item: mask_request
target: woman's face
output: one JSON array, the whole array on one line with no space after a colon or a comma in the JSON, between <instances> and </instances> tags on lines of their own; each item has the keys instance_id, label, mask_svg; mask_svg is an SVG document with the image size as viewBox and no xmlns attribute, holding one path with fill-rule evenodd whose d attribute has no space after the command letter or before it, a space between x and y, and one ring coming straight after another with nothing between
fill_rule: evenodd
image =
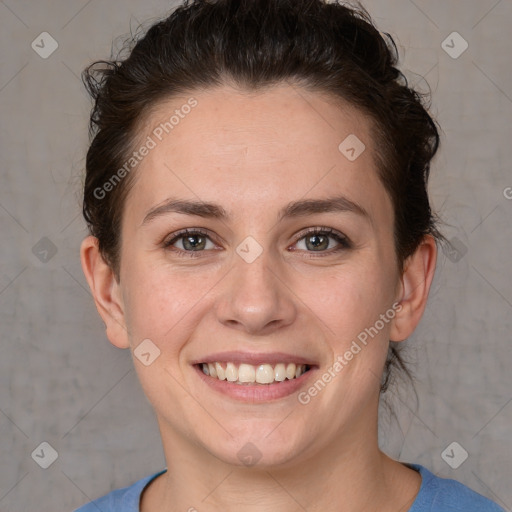
<instances>
[{"instance_id":1,"label":"woman's face","mask_svg":"<svg viewBox=\"0 0 512 512\"><path fill-rule=\"evenodd\" d=\"M257 94L244 94L227 87L195 93L196 107L181 109L190 97L176 98L155 108L139 140L151 147L136 168L136 179L125 204L122 227L120 283L115 285L127 332L126 342L118 338L112 342L135 349L134 363L146 395L155 408L164 442L175 443L234 464L283 464L302 460L329 449L353 447L375 433L379 387L395 310L392 305L401 299L401 286L393 239L394 208L377 174L375 159L378 149L371 138L369 121L349 105L342 109L319 95L285 85ZM228 378L272 383L236 383L203 373L201 363L219 363ZM161 126L178 110L180 119L168 133ZM294 365L308 365L311 369L295 379ZM183 229L202 232L178 237Z\"/></svg>"}]
</instances>

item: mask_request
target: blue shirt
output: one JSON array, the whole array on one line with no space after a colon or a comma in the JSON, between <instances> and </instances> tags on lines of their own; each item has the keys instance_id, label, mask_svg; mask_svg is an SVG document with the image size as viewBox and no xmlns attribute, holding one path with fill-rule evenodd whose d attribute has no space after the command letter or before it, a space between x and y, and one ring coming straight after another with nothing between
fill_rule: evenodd
<instances>
[{"instance_id":1,"label":"blue shirt","mask_svg":"<svg viewBox=\"0 0 512 512\"><path fill-rule=\"evenodd\" d=\"M504 512L506 511L495 503L464 485L452 479L439 478L421 465L405 463L405 465L419 472L422 478L421 486L414 502L408 512ZM127 487L113 491L108 494L81 507L73 512L139 512L139 504L142 491L155 478L166 471L165 469L155 474L142 479Z\"/></svg>"}]
</instances>

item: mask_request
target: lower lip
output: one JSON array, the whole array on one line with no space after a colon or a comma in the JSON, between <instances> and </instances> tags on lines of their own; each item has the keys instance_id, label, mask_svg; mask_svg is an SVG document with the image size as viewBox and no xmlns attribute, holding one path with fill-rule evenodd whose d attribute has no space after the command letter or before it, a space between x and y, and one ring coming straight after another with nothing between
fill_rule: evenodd
<instances>
[{"instance_id":1,"label":"lower lip","mask_svg":"<svg viewBox=\"0 0 512 512\"><path fill-rule=\"evenodd\" d=\"M238 384L225 380L221 380L206 375L198 365L193 365L196 372L204 383L214 390L237 400L251 403L258 402L266 402L280 399L288 396L296 392L308 382L315 371L314 367L307 371L297 378L280 382L275 382L271 384Z\"/></svg>"}]
</instances>

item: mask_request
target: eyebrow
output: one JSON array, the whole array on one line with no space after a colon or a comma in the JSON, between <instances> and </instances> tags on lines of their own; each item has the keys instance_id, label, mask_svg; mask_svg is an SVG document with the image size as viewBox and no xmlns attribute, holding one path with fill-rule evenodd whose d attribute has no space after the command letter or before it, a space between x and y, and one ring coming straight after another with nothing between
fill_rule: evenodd
<instances>
[{"instance_id":1,"label":"eyebrow","mask_svg":"<svg viewBox=\"0 0 512 512\"><path fill-rule=\"evenodd\" d=\"M321 199L310 199L291 202L287 205L279 212L277 221L320 213L341 212L347 212L356 214L370 221L370 217L367 211L360 205L343 196L334 196L336 197ZM169 198L162 203L150 209L147 213L142 223L144 225L161 216L171 213L175 213L217 219L224 221L229 221L230 217L224 208L219 204L173 198Z\"/></svg>"}]
</instances>

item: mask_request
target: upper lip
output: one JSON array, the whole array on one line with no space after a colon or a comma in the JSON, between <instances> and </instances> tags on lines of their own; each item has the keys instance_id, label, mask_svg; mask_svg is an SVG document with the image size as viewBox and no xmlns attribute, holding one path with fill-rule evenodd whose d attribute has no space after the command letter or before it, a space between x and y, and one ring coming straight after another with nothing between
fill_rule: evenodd
<instances>
[{"instance_id":1,"label":"upper lip","mask_svg":"<svg viewBox=\"0 0 512 512\"><path fill-rule=\"evenodd\" d=\"M211 363L220 362L231 362L235 364L241 364L243 363L256 365L257 364L267 364L274 365L280 363L285 363L306 364L312 366L316 365L316 363L313 359L292 354L280 352L264 353L233 351L228 351L226 352L214 353L192 361L191 364Z\"/></svg>"}]
</instances>

